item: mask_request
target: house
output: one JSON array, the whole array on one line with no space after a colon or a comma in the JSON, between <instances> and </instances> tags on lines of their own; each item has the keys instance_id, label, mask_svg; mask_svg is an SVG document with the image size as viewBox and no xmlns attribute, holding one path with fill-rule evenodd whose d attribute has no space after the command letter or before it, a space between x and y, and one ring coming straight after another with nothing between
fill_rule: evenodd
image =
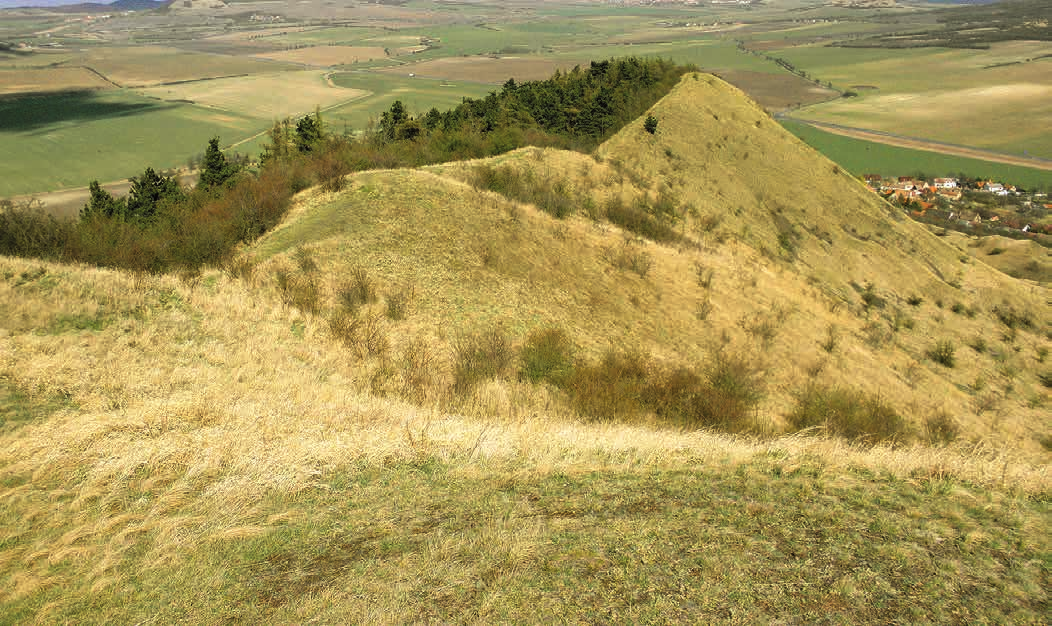
<instances>
[{"instance_id":1,"label":"house","mask_svg":"<svg viewBox=\"0 0 1052 626\"><path fill-rule=\"evenodd\" d=\"M866 174L862 177L864 181L872 186L878 185L882 183L883 179L882 175L870 174Z\"/></svg>"},{"instance_id":2,"label":"house","mask_svg":"<svg viewBox=\"0 0 1052 626\"><path fill-rule=\"evenodd\" d=\"M1000 192L1005 190L1003 185L999 183L987 182L984 187L987 192L996 193Z\"/></svg>"},{"instance_id":3,"label":"house","mask_svg":"<svg viewBox=\"0 0 1052 626\"><path fill-rule=\"evenodd\" d=\"M950 189L957 188L958 184L957 179L951 178L934 178L934 186L938 189Z\"/></svg>"}]
</instances>

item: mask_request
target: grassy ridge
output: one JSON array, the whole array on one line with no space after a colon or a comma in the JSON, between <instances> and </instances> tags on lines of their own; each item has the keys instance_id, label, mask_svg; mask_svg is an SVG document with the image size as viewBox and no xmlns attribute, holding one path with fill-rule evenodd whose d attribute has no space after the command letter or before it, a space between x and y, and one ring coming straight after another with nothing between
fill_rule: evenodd
<instances>
[{"instance_id":1,"label":"grassy ridge","mask_svg":"<svg viewBox=\"0 0 1052 626\"><path fill-rule=\"evenodd\" d=\"M806 143L856 175L877 174L884 176L898 176L922 173L929 177L946 175L955 176L962 173L969 177L1005 181L1029 189L1052 189L1052 172L1022 167L893 146L843 136L821 130L807 124L787 120L781 122L784 127Z\"/></svg>"}]
</instances>

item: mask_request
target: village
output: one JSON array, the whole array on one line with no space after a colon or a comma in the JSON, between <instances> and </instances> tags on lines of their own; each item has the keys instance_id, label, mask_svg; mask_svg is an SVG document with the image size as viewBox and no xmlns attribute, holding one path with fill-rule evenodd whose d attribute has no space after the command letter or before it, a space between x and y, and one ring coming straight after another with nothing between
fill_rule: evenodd
<instances>
[{"instance_id":1,"label":"village","mask_svg":"<svg viewBox=\"0 0 1052 626\"><path fill-rule=\"evenodd\" d=\"M1045 246L1052 245L1052 202L1046 193L1025 190L1014 185L990 180L948 177L927 179L921 176L884 177L880 175L868 174L861 177L868 188L907 211L912 218L928 223L934 223L977 235L998 234L1015 238L1030 238Z\"/></svg>"}]
</instances>

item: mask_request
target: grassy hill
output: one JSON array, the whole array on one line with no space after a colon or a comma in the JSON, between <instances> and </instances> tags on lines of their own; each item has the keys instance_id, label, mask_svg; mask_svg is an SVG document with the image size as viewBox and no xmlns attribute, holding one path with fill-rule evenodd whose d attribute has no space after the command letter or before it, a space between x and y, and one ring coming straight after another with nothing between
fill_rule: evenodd
<instances>
[{"instance_id":1,"label":"grassy hill","mask_svg":"<svg viewBox=\"0 0 1052 626\"><path fill-rule=\"evenodd\" d=\"M825 159L796 140L735 89L713 77L691 75L654 107L656 134L633 122L592 155L528 148L484 161L352 175L342 192L305 191L287 220L224 268L193 277L149 276L0 257L0 586L1 621L158 622L656 621L733 623L779 620L1041 623L1048 608L1048 293L1046 287L1007 277L905 219ZM712 432L617 396L623 373L609 367L589 405L575 383L536 384L519 375L521 359L544 329L560 329L571 342L578 374L615 351L630 350L652 389L671 386L676 366L716 372L718 363L742 363L736 375L759 390L742 435ZM822 427L791 435L794 413L814 395L845 410L874 400L904 420L894 446L822 436Z\"/></svg>"}]
</instances>

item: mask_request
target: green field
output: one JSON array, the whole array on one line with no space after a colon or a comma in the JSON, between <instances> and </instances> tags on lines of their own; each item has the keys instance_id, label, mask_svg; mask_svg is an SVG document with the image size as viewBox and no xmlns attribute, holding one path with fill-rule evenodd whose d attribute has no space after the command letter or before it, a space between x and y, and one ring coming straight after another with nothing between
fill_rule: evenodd
<instances>
[{"instance_id":1,"label":"green field","mask_svg":"<svg viewBox=\"0 0 1052 626\"><path fill-rule=\"evenodd\" d=\"M0 143L6 156L0 183L0 197L87 185L92 180L109 181L122 179L139 172L145 167L168 168L184 164L189 156L203 152L210 137L219 135L225 143L259 130L260 122L236 114L215 112L181 103L165 103L121 91L95 91L0 99Z\"/></svg>"},{"instance_id":2,"label":"green field","mask_svg":"<svg viewBox=\"0 0 1052 626\"><path fill-rule=\"evenodd\" d=\"M875 174L886 176L897 176L923 173L928 176L956 175L962 173L972 177L985 178L1007 182L1029 189L1052 189L1052 172L925 151L897 147L843 136L823 131L806 124L789 120L781 122L783 126L806 143L856 175Z\"/></svg>"}]
</instances>

